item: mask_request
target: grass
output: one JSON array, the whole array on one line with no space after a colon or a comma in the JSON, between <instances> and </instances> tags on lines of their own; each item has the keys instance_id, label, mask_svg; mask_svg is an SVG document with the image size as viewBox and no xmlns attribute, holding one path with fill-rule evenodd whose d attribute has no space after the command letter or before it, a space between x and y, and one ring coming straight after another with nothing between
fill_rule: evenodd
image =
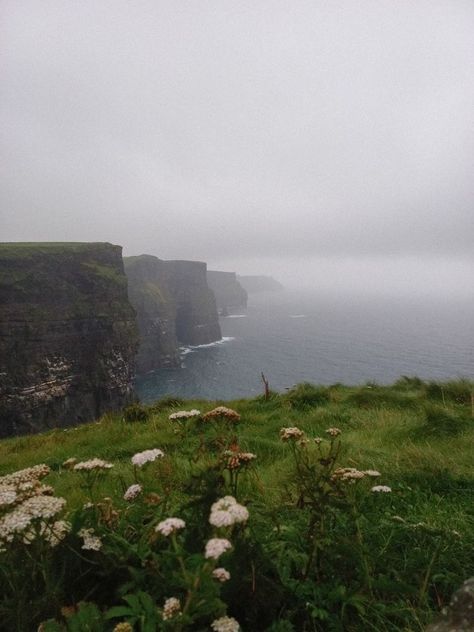
<instances>
[{"instance_id":1,"label":"grass","mask_svg":"<svg viewBox=\"0 0 474 632\"><path fill-rule=\"evenodd\" d=\"M284 500L292 469L292 457L287 445L278 440L280 427L297 426L310 437L325 436L326 428L336 426L342 430L343 443L339 461L346 466L363 470L374 469L383 473L383 483L394 490L374 524L362 524L371 540L383 552L371 562L382 569L373 577L380 599L381 618L374 623L378 630L421 630L461 582L474 572L474 515L473 511L474 489L474 422L471 396L474 385L466 380L446 383L426 383L416 378L403 378L391 386L368 385L364 387L299 385L285 394L272 394L267 401L262 397L224 402L242 415L238 427L238 441L241 448L257 454L258 469L256 476L242 480L240 494L249 504L256 526L263 533L271 520L289 511ZM189 493L191 476L195 468L189 458L197 448L197 432L189 421L186 432L176 433L176 425L167 419L172 411L195 408L205 412L222 402L196 400L186 401L165 398L152 406L136 407L128 413L107 414L96 422L72 428L52 430L39 435L7 439L0 442L0 475L39 463L47 463L53 470L47 481L54 486L57 495L66 497L70 509L81 507L86 498L73 473L64 470L61 465L69 457L84 459L98 457L114 462L113 473L103 481L101 492L104 496L121 497L130 477L130 458L136 452L155 447L162 448L169 457L168 466L159 470L163 489L175 489L184 501ZM441 535L433 573L423 588L426 569L424 530L432 534L445 533L447 529L460 534L454 553L443 548ZM408 569L422 587L419 597L406 598L404 615L392 596L406 584L403 573L396 570L398 566ZM406 533L403 546L397 543L392 520L399 518ZM319 598L330 604L335 595L309 596L303 592L300 596L304 602ZM347 629L354 630L371 629L368 620ZM320 622L312 630L340 629ZM374 498L367 498L367 515L372 515ZM264 627L269 630L293 630L280 622L283 627ZM289 535L299 519L292 517L291 528L287 527ZM282 556L279 569L292 561ZM203 473L212 460L202 461ZM363 605L357 615L363 620ZM298 622L298 615L293 613L292 620ZM281 609L291 610L287 603Z\"/></svg>"}]
</instances>

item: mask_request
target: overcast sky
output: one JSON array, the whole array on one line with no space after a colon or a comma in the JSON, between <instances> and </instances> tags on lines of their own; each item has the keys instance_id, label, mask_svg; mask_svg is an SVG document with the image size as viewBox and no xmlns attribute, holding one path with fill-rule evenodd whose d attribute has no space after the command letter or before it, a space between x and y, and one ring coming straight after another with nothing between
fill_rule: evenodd
<instances>
[{"instance_id":1,"label":"overcast sky","mask_svg":"<svg viewBox=\"0 0 474 632\"><path fill-rule=\"evenodd\" d=\"M269 272L286 282L296 280L320 287L425 288L473 293L474 261L474 6L473 0L39 0L1 0L0 21L2 172L1 241L108 241L124 245L125 254L151 253L160 257L206 260L210 267L249 273Z\"/></svg>"}]
</instances>

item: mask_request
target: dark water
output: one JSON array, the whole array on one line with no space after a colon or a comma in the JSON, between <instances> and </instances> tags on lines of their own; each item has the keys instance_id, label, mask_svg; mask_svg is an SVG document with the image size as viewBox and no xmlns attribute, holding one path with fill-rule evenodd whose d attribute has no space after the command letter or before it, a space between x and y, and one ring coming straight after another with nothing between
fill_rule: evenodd
<instances>
[{"instance_id":1,"label":"dark water","mask_svg":"<svg viewBox=\"0 0 474 632\"><path fill-rule=\"evenodd\" d=\"M262 392L261 371L265 373L273 390L281 390L303 381L325 384L335 383L358 384L368 381L390 383L402 375L417 375L422 378L445 379L461 377L474 378L474 299L431 299L359 298L352 296L334 296L284 292L251 295L246 316L221 318L221 325L224 341L215 345L186 350L183 356L181 369L154 372L138 382L138 393L143 401L151 401L167 394L191 398L226 399L251 396Z\"/></svg>"}]
</instances>

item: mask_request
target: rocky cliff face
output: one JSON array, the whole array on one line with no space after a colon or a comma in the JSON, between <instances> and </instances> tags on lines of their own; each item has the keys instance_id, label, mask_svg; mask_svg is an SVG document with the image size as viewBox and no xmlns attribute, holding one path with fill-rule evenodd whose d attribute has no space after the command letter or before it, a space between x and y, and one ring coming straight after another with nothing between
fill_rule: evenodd
<instances>
[{"instance_id":1,"label":"rocky cliff face","mask_svg":"<svg viewBox=\"0 0 474 632\"><path fill-rule=\"evenodd\" d=\"M206 344L220 339L221 335L215 298L207 284L205 263L186 261L164 261L149 255L125 258L125 269L129 282L129 298L136 311L140 335L140 345L137 362L138 373L142 373L158 368L177 365L179 361L179 344L194 345Z\"/></svg>"},{"instance_id":2,"label":"rocky cliff face","mask_svg":"<svg viewBox=\"0 0 474 632\"><path fill-rule=\"evenodd\" d=\"M90 420L109 410L121 407L132 399L135 358L138 342L135 315L127 297L127 281L124 273L120 247L109 244L74 244L0 244L0 436L39 431L52 426L67 426Z\"/></svg>"},{"instance_id":3,"label":"rocky cliff face","mask_svg":"<svg viewBox=\"0 0 474 632\"><path fill-rule=\"evenodd\" d=\"M158 368L179 366L179 357L176 333L176 305L168 287L164 262L153 256L147 255L140 256L124 258L125 270L128 280L128 292L130 301L136 311L140 342L137 358L137 372L142 374Z\"/></svg>"},{"instance_id":4,"label":"rocky cliff face","mask_svg":"<svg viewBox=\"0 0 474 632\"><path fill-rule=\"evenodd\" d=\"M216 296L217 308L230 311L244 309L247 307L247 292L238 281L235 272L207 271L207 281L209 286Z\"/></svg>"}]
</instances>

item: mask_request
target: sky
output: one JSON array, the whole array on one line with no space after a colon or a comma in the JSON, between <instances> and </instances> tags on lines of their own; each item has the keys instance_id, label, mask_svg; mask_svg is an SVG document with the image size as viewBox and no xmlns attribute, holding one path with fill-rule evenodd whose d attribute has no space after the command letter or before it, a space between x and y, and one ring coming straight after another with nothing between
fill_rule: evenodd
<instances>
[{"instance_id":1,"label":"sky","mask_svg":"<svg viewBox=\"0 0 474 632\"><path fill-rule=\"evenodd\" d=\"M243 274L272 274L285 283L340 290L474 294L474 3L470 0L288 0L2 0L0 6L1 166L0 241L107 241L123 245L125 255L148 253L167 259L205 260L212 269L234 270Z\"/></svg>"}]
</instances>

